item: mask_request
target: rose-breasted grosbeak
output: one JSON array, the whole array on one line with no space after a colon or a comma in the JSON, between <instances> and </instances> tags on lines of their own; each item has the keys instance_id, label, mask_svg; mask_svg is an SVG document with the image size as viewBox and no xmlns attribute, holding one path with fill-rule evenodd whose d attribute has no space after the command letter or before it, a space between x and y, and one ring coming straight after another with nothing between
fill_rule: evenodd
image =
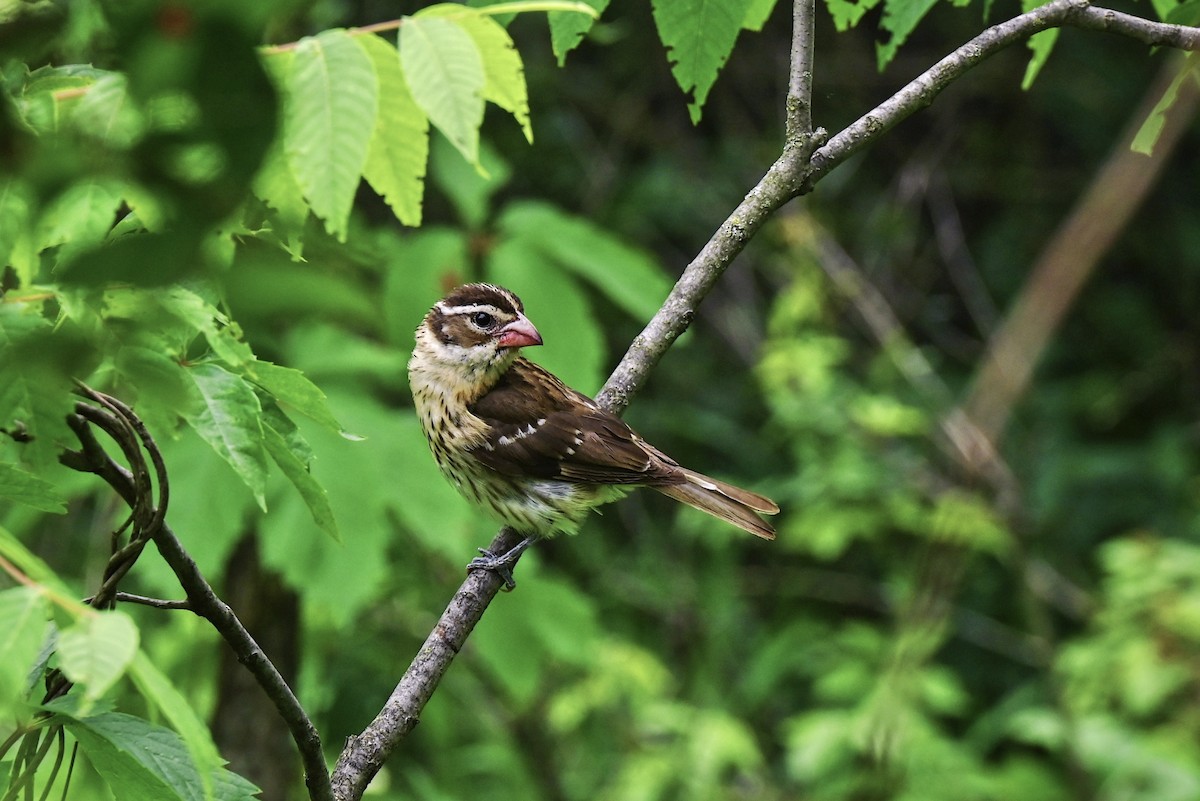
<instances>
[{"instance_id":1,"label":"rose-breasted grosbeak","mask_svg":"<svg viewBox=\"0 0 1200 801\"><path fill-rule=\"evenodd\" d=\"M497 571L511 587L509 568L521 551L537 538L575 532L591 508L621 497L633 488L645 485L765 539L775 539L774 530L755 513L776 514L780 508L769 499L684 468L640 437L628 425L539 366L518 355L519 348L543 344L538 331L524 315L522 301L511 292L498 286L477 283L460 286L434 305L415 332L416 344L407 368L417 412L438 467L466 498L524 536L524 541L509 553L476 559L470 567Z\"/></svg>"}]
</instances>

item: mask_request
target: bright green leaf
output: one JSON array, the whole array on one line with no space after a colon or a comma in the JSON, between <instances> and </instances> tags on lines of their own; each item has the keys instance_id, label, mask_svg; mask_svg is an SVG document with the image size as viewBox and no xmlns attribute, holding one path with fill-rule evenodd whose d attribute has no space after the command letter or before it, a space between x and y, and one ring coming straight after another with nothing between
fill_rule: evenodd
<instances>
[{"instance_id":1,"label":"bright green leaf","mask_svg":"<svg viewBox=\"0 0 1200 801\"><path fill-rule=\"evenodd\" d=\"M708 93L732 50L747 14L751 0L652 0L653 14L660 38L666 47L676 81L682 90L692 96L688 111L694 124L699 121Z\"/></svg>"},{"instance_id":2,"label":"bright green leaf","mask_svg":"<svg viewBox=\"0 0 1200 801\"><path fill-rule=\"evenodd\" d=\"M129 616L117 610L81 615L72 626L59 632L58 653L62 670L71 681L84 686L86 699L96 701L123 675L136 654L139 639L137 626Z\"/></svg>"},{"instance_id":3,"label":"bright green leaf","mask_svg":"<svg viewBox=\"0 0 1200 801\"><path fill-rule=\"evenodd\" d=\"M477 14L462 15L462 5L448 3L432 6L422 10L419 16L424 19L442 15L455 15L455 20L473 39L482 60L485 82L482 93L485 100L492 102L513 114L529 142L533 141L523 63L520 56L507 32L494 18Z\"/></svg>"},{"instance_id":4,"label":"bright green leaf","mask_svg":"<svg viewBox=\"0 0 1200 801\"><path fill-rule=\"evenodd\" d=\"M69 187L54 199L44 210L39 221L36 237L36 248L41 250L62 245L71 253L102 242L113 225L116 213L122 202L122 190L118 183L110 181L84 180Z\"/></svg>"},{"instance_id":5,"label":"bright green leaf","mask_svg":"<svg viewBox=\"0 0 1200 801\"><path fill-rule=\"evenodd\" d=\"M1037 76L1049 57L1057 40L1059 29L1053 28L1035 34L1027 40L1026 45L1032 53L1031 57L1022 80L1022 89L1027 90L1031 87Z\"/></svg>"},{"instance_id":6,"label":"bright green leaf","mask_svg":"<svg viewBox=\"0 0 1200 801\"><path fill-rule=\"evenodd\" d=\"M33 198L30 189L24 182L12 178L0 182L0 267L6 264L13 264L19 286L27 286L35 280L34 270L36 263L31 254L33 247L29 229L33 210Z\"/></svg>"},{"instance_id":7,"label":"bright green leaf","mask_svg":"<svg viewBox=\"0 0 1200 801\"><path fill-rule=\"evenodd\" d=\"M198 364L188 370L201 399L197 411L191 411L184 416L189 424L238 474L252 491L260 507L266 511L265 490L267 465L261 421L262 408L257 396L246 380L214 364Z\"/></svg>"},{"instance_id":8,"label":"bright green leaf","mask_svg":"<svg viewBox=\"0 0 1200 801\"><path fill-rule=\"evenodd\" d=\"M587 5L594 10L596 16L572 11L551 11L547 16L550 28L552 48L560 67L564 65L567 54L577 46L609 4L609 0L587 0Z\"/></svg>"},{"instance_id":9,"label":"bright green leaf","mask_svg":"<svg viewBox=\"0 0 1200 801\"><path fill-rule=\"evenodd\" d=\"M285 146L291 169L311 208L324 222L328 232L345 242L351 208L365 165L378 107L378 89L374 66L363 49L345 30L331 30L301 40L295 49L287 84L288 101L285 105Z\"/></svg>"},{"instance_id":10,"label":"bright green leaf","mask_svg":"<svg viewBox=\"0 0 1200 801\"><path fill-rule=\"evenodd\" d=\"M29 690L30 671L46 638L48 623L48 605L42 591L36 587L19 586L0 592L0 719L8 719L19 712L17 706Z\"/></svg>"},{"instance_id":11,"label":"bright green leaf","mask_svg":"<svg viewBox=\"0 0 1200 801\"><path fill-rule=\"evenodd\" d=\"M19 503L50 513L61 514L66 512L65 500L59 494L54 485L37 476L10 464L0 463L0 498Z\"/></svg>"},{"instance_id":12,"label":"bright green leaf","mask_svg":"<svg viewBox=\"0 0 1200 801\"><path fill-rule=\"evenodd\" d=\"M399 43L401 61L406 79L413 97L431 121L455 146L469 163L477 164L479 131L484 115L484 90L486 82L483 60L474 40L458 22L436 16L418 15L406 19L400 30Z\"/></svg>"},{"instance_id":13,"label":"bright green leaf","mask_svg":"<svg viewBox=\"0 0 1200 801\"><path fill-rule=\"evenodd\" d=\"M371 59L379 82L380 107L368 154L364 176L373 188L390 206L398 219L406 225L419 226L421 222L424 185L429 144L428 119L414 99L404 75L397 50L375 34L357 37L359 42Z\"/></svg>"},{"instance_id":14,"label":"bright green leaf","mask_svg":"<svg viewBox=\"0 0 1200 801\"><path fill-rule=\"evenodd\" d=\"M878 5L883 0L826 0L826 6L833 19L837 31L842 32L854 27L866 13Z\"/></svg>"},{"instance_id":15,"label":"bright green leaf","mask_svg":"<svg viewBox=\"0 0 1200 801\"><path fill-rule=\"evenodd\" d=\"M887 42L876 44L877 66L881 71L890 63L897 51L930 9L936 4L936 0L884 0L884 14L879 27L891 34Z\"/></svg>"}]
</instances>

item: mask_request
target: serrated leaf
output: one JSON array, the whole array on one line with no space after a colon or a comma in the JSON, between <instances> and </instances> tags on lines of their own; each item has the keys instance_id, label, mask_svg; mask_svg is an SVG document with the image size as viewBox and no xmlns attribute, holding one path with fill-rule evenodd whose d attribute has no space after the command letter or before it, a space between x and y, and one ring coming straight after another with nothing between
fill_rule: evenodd
<instances>
[{"instance_id":1,"label":"serrated leaf","mask_svg":"<svg viewBox=\"0 0 1200 801\"><path fill-rule=\"evenodd\" d=\"M184 416L190 426L233 468L251 490L261 509L266 510L265 491L267 465L261 421L261 404L251 386L242 378L214 364L199 364L187 370L199 394L198 410L190 412Z\"/></svg>"},{"instance_id":2,"label":"serrated leaf","mask_svg":"<svg viewBox=\"0 0 1200 801\"><path fill-rule=\"evenodd\" d=\"M285 148L292 171L312 211L324 221L327 231L344 243L355 194L366 163L368 149L378 110L378 86L372 62L363 49L345 30L331 30L301 40L295 48L288 76L285 130Z\"/></svg>"},{"instance_id":3,"label":"serrated leaf","mask_svg":"<svg viewBox=\"0 0 1200 801\"><path fill-rule=\"evenodd\" d=\"M866 13L878 5L883 0L859 0L855 2L848 0L826 0L826 6L833 19L837 31L842 32L854 27Z\"/></svg>"},{"instance_id":4,"label":"serrated leaf","mask_svg":"<svg viewBox=\"0 0 1200 801\"><path fill-rule=\"evenodd\" d=\"M884 0L884 14L879 26L891 34L887 42L876 44L877 66L880 72L889 64L897 51L928 11L936 4L936 0Z\"/></svg>"},{"instance_id":5,"label":"serrated leaf","mask_svg":"<svg viewBox=\"0 0 1200 801\"><path fill-rule=\"evenodd\" d=\"M460 4L446 3L424 8L419 15L422 19L442 15L455 15L455 20L473 39L482 60L485 82L482 92L483 98L512 113L529 142L533 142L533 136L522 60L506 30L493 18L478 14L462 14L463 8Z\"/></svg>"},{"instance_id":6,"label":"serrated leaf","mask_svg":"<svg viewBox=\"0 0 1200 801\"><path fill-rule=\"evenodd\" d=\"M484 102L483 92L486 82L483 60L473 39L457 21L419 14L406 19L400 30L399 43L401 62L408 85L414 99L431 121L461 153L468 162L477 165L479 130L483 120Z\"/></svg>"},{"instance_id":7,"label":"serrated leaf","mask_svg":"<svg viewBox=\"0 0 1200 801\"><path fill-rule=\"evenodd\" d=\"M357 38L371 59L379 82L379 112L370 145L364 175L370 185L389 205L398 219L406 225L419 226L421 221L423 193L429 145L428 119L414 99L402 71L398 51L379 37L371 33Z\"/></svg>"},{"instance_id":8,"label":"serrated leaf","mask_svg":"<svg viewBox=\"0 0 1200 801\"><path fill-rule=\"evenodd\" d=\"M137 651L139 637L137 626L127 614L116 610L81 615L72 626L60 631L58 639L58 654L62 670L72 682L83 685L86 699L94 701L100 698L125 672Z\"/></svg>"},{"instance_id":9,"label":"serrated leaf","mask_svg":"<svg viewBox=\"0 0 1200 801\"><path fill-rule=\"evenodd\" d=\"M650 320L671 288L671 282L650 256L617 240L598 227L583 219L570 216L547 204L534 202L511 204L498 222L500 229L513 236L518 236L558 264L585 279L602 291L612 300L640 321Z\"/></svg>"},{"instance_id":10,"label":"serrated leaf","mask_svg":"<svg viewBox=\"0 0 1200 801\"><path fill-rule=\"evenodd\" d=\"M1032 53L1030 60L1027 65L1021 86L1023 90L1027 90L1031 87L1037 76L1049 57L1057 40L1059 29L1053 28L1032 35L1025 44Z\"/></svg>"},{"instance_id":11,"label":"serrated leaf","mask_svg":"<svg viewBox=\"0 0 1200 801\"><path fill-rule=\"evenodd\" d=\"M278 401L332 431L352 440L360 438L346 433L334 415L323 391L299 370L260 360L256 360L247 367L250 378Z\"/></svg>"},{"instance_id":12,"label":"serrated leaf","mask_svg":"<svg viewBox=\"0 0 1200 801\"><path fill-rule=\"evenodd\" d=\"M0 498L25 505L39 510L56 514L62 514L66 512L65 500L58 492L54 485L35 475L10 464L0 462Z\"/></svg>"},{"instance_id":13,"label":"serrated leaf","mask_svg":"<svg viewBox=\"0 0 1200 801\"><path fill-rule=\"evenodd\" d=\"M676 82L685 94L690 93L689 113L694 124L699 121L708 93L732 50L747 14L751 0L652 0L653 15L660 39L667 48Z\"/></svg>"},{"instance_id":14,"label":"serrated leaf","mask_svg":"<svg viewBox=\"0 0 1200 801\"><path fill-rule=\"evenodd\" d=\"M742 22L743 29L760 32L767 21L775 6L777 0L750 0L745 17Z\"/></svg>"},{"instance_id":15,"label":"serrated leaf","mask_svg":"<svg viewBox=\"0 0 1200 801\"><path fill-rule=\"evenodd\" d=\"M119 801L196 801L202 797L198 791L202 784L197 768L179 734L126 714L109 712L104 714L70 719L64 724L79 743L84 753ZM221 767L212 774L213 798L217 801L250 801L258 789L242 778Z\"/></svg>"},{"instance_id":16,"label":"serrated leaf","mask_svg":"<svg viewBox=\"0 0 1200 801\"><path fill-rule=\"evenodd\" d=\"M213 741L209 729L200 719L180 692L174 687L166 676L139 649L130 665L129 674L142 696L161 713L181 737L193 762L197 768L202 785L203 797L208 800L214 797L213 778L223 767L224 763Z\"/></svg>"},{"instance_id":17,"label":"serrated leaf","mask_svg":"<svg viewBox=\"0 0 1200 801\"><path fill-rule=\"evenodd\" d=\"M326 489L313 477L310 471L309 459L303 456L290 446L284 435L270 418L264 418L263 427L265 444L268 452L283 473L297 490L304 501L318 527L336 541L341 542L340 535Z\"/></svg>"},{"instance_id":18,"label":"serrated leaf","mask_svg":"<svg viewBox=\"0 0 1200 801\"><path fill-rule=\"evenodd\" d=\"M0 592L0 719L7 720L19 712L18 706L27 694L29 674L46 637L48 625L48 606L42 590L35 587L19 586Z\"/></svg>"},{"instance_id":19,"label":"serrated leaf","mask_svg":"<svg viewBox=\"0 0 1200 801\"><path fill-rule=\"evenodd\" d=\"M609 4L609 0L583 0L596 12L594 16L577 12L551 11L547 16L550 28L552 49L560 67L564 65L567 54L577 46Z\"/></svg>"}]
</instances>

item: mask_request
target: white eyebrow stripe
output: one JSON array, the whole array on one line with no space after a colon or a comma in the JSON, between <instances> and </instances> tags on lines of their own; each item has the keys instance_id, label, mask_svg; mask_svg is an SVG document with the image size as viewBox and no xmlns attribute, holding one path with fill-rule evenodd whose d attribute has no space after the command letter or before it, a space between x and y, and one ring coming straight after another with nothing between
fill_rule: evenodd
<instances>
[{"instance_id":1,"label":"white eyebrow stripe","mask_svg":"<svg viewBox=\"0 0 1200 801\"><path fill-rule=\"evenodd\" d=\"M484 311L498 313L503 313L499 308L491 304L474 304L459 306L446 306L441 300L435 305L444 315L453 315Z\"/></svg>"}]
</instances>

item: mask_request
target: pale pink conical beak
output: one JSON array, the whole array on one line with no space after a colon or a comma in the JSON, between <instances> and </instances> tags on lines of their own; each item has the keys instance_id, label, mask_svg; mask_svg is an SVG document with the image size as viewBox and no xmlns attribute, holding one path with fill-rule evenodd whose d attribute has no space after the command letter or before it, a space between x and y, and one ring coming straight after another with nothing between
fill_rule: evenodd
<instances>
[{"instance_id":1,"label":"pale pink conical beak","mask_svg":"<svg viewBox=\"0 0 1200 801\"><path fill-rule=\"evenodd\" d=\"M521 347L541 345L543 341L538 331L524 315L520 315L517 319L501 328L499 332L498 342L501 347L519 348Z\"/></svg>"}]
</instances>

